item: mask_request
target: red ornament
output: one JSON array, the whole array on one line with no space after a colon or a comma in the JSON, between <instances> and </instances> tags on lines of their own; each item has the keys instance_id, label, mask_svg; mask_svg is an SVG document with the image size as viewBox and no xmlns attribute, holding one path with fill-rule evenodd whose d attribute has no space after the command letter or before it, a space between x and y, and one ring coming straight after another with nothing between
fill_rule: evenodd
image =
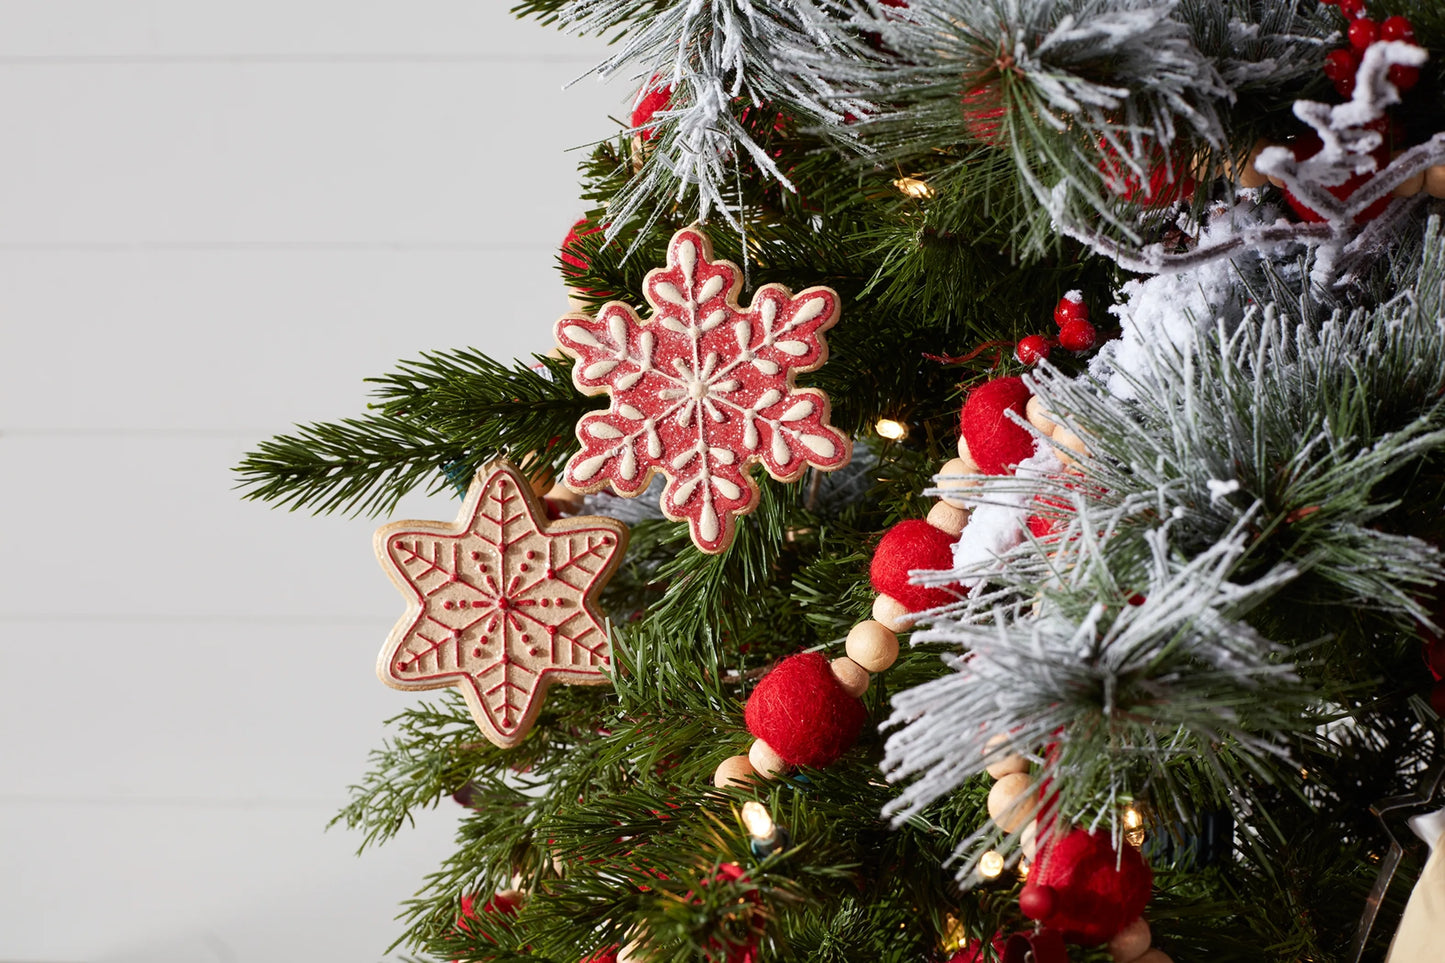
<instances>
[{"instance_id":1,"label":"red ornament","mask_svg":"<svg viewBox=\"0 0 1445 963\"><path fill-rule=\"evenodd\" d=\"M1093 348L1097 340L1097 332L1093 325L1086 321L1071 321L1062 326L1058 340L1060 345L1066 349L1075 352L1083 352Z\"/></svg>"},{"instance_id":2,"label":"red ornament","mask_svg":"<svg viewBox=\"0 0 1445 963\"><path fill-rule=\"evenodd\" d=\"M1022 364L1036 364L1048 357L1051 347L1048 339L1041 335L1031 335L1019 340L1016 349L1016 357Z\"/></svg>"},{"instance_id":3,"label":"red ornament","mask_svg":"<svg viewBox=\"0 0 1445 963\"><path fill-rule=\"evenodd\" d=\"M1291 147L1296 160L1303 161L1317 153L1323 145L1316 135L1310 133L1297 137ZM1340 184L1326 189L1337 198L1346 199L1375 175L1371 172L1353 175ZM1284 192L1285 199L1302 220L1308 222L1322 222L1324 218L1306 206L1286 188ZM1388 194L1355 215L1354 223L1361 224L1373 219L1385 210L1392 198ZM1372 154L1379 170L1389 163L1389 149L1383 137L1380 145Z\"/></svg>"},{"instance_id":4,"label":"red ornament","mask_svg":"<svg viewBox=\"0 0 1445 963\"><path fill-rule=\"evenodd\" d=\"M1353 21L1348 28L1348 37L1351 47L1362 53L1367 48L1376 41L1379 35L1380 27L1373 21L1367 18L1361 17Z\"/></svg>"},{"instance_id":5,"label":"red ornament","mask_svg":"<svg viewBox=\"0 0 1445 963\"><path fill-rule=\"evenodd\" d=\"M1034 917L1051 929L1060 931L1071 942L1087 945L1101 944L1140 917L1151 895L1152 872L1135 848L1126 844L1116 855L1107 833L1075 829L1060 838L1053 838L1040 850L1025 891L1038 887L1038 892L1031 897L1031 909L1042 914ZM1053 907L1046 906L1045 888L1053 891Z\"/></svg>"},{"instance_id":6,"label":"red ornament","mask_svg":"<svg viewBox=\"0 0 1445 963\"><path fill-rule=\"evenodd\" d=\"M1351 19L1365 16L1365 5L1364 0L1339 0L1339 5L1341 12L1347 19Z\"/></svg>"},{"instance_id":7,"label":"red ornament","mask_svg":"<svg viewBox=\"0 0 1445 963\"><path fill-rule=\"evenodd\" d=\"M1043 929L1038 931L1017 933L1010 937L1001 958L1002 963L1070 963L1063 937L1057 930Z\"/></svg>"},{"instance_id":8,"label":"red ornament","mask_svg":"<svg viewBox=\"0 0 1445 963\"><path fill-rule=\"evenodd\" d=\"M1329 52L1326 56L1322 70L1325 76L1332 81L1338 93L1344 97L1352 96L1356 73L1360 64L1360 57L1353 49L1341 48Z\"/></svg>"},{"instance_id":9,"label":"red ornament","mask_svg":"<svg viewBox=\"0 0 1445 963\"><path fill-rule=\"evenodd\" d=\"M1117 151L1110 145L1101 142L1100 148L1105 157L1099 164L1106 188L1125 200L1149 206L1167 204L1192 196L1196 185L1193 178L1183 172L1187 167L1184 158L1176 156L1168 158L1173 163L1167 163L1164 151L1157 146L1145 148L1150 160L1148 183L1144 183L1134 169L1120 160Z\"/></svg>"},{"instance_id":10,"label":"red ornament","mask_svg":"<svg viewBox=\"0 0 1445 963\"><path fill-rule=\"evenodd\" d=\"M804 652L785 658L765 675L751 694L745 708L745 722L750 734L765 742L790 765L822 768L837 760L856 740L866 719L866 712L861 702L846 692L831 671L828 659L819 652Z\"/></svg>"},{"instance_id":11,"label":"red ornament","mask_svg":"<svg viewBox=\"0 0 1445 963\"><path fill-rule=\"evenodd\" d=\"M1396 64L1388 68L1387 75L1388 80L1402 92L1410 90L1418 84L1420 73L1419 68L1412 66Z\"/></svg>"},{"instance_id":12,"label":"red ornament","mask_svg":"<svg viewBox=\"0 0 1445 963\"><path fill-rule=\"evenodd\" d=\"M911 519L900 522L886 532L875 550L870 567L870 580L875 591L893 597L912 613L947 604L956 600L957 596L943 588L917 585L909 581L909 571L922 569L943 570L951 568L953 563L952 547L955 537L922 519Z\"/></svg>"},{"instance_id":13,"label":"red ornament","mask_svg":"<svg viewBox=\"0 0 1445 963\"><path fill-rule=\"evenodd\" d=\"M631 128L643 128L637 134L644 143L653 140L656 135L656 127L644 127L658 111L668 109L673 89L668 85L656 85L659 77L655 76L639 92L631 116Z\"/></svg>"},{"instance_id":14,"label":"red ornament","mask_svg":"<svg viewBox=\"0 0 1445 963\"><path fill-rule=\"evenodd\" d=\"M1025 885L1020 893L1019 900L1020 910L1026 918L1039 920L1046 919L1053 915L1058 905L1057 893L1052 887L1038 885L1031 882Z\"/></svg>"},{"instance_id":15,"label":"red ornament","mask_svg":"<svg viewBox=\"0 0 1445 963\"><path fill-rule=\"evenodd\" d=\"M619 947L615 944L608 947L601 949L590 955L582 958L578 963L617 963L618 959L617 954Z\"/></svg>"},{"instance_id":16,"label":"red ornament","mask_svg":"<svg viewBox=\"0 0 1445 963\"><path fill-rule=\"evenodd\" d=\"M1075 290L1071 290L1064 295L1055 307L1053 316L1056 324L1061 328L1071 322L1089 321L1089 307L1084 303L1082 292Z\"/></svg>"},{"instance_id":17,"label":"red ornament","mask_svg":"<svg viewBox=\"0 0 1445 963\"><path fill-rule=\"evenodd\" d=\"M1006 113L998 89L985 83L974 87L963 94L962 101L965 126L969 133L979 141L990 146L999 146L1002 141L1001 135L1002 127L1001 119Z\"/></svg>"},{"instance_id":18,"label":"red ornament","mask_svg":"<svg viewBox=\"0 0 1445 963\"><path fill-rule=\"evenodd\" d=\"M1031 394L1019 377L999 378L975 387L969 394L961 410L960 429L970 454L982 473L994 475L1012 474L1015 466L1034 453L1035 440L1028 430L1008 417L1005 412L1012 411L1023 417Z\"/></svg>"},{"instance_id":19,"label":"red ornament","mask_svg":"<svg viewBox=\"0 0 1445 963\"><path fill-rule=\"evenodd\" d=\"M705 947L702 958L707 963L757 963L757 944L734 942L726 938L721 941L711 939ZM735 863L722 863L711 880L702 879L700 886L706 886L713 882L748 882L745 871ZM739 902L760 906L762 902L756 888L751 888ZM754 912L748 915L751 928L760 929L764 920L760 913Z\"/></svg>"},{"instance_id":20,"label":"red ornament","mask_svg":"<svg viewBox=\"0 0 1445 963\"><path fill-rule=\"evenodd\" d=\"M1413 29L1409 20L1405 16L1395 15L1385 19L1379 28L1379 40L1413 42L1414 38Z\"/></svg>"}]
</instances>

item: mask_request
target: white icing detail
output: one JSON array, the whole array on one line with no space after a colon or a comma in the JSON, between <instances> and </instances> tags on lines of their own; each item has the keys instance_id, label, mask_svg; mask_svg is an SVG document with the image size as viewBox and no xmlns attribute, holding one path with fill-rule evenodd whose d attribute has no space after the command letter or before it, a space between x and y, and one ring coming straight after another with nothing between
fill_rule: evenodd
<instances>
[{"instance_id":1,"label":"white icing detail","mask_svg":"<svg viewBox=\"0 0 1445 963\"><path fill-rule=\"evenodd\" d=\"M765 329L770 331L773 323L776 319L777 303L770 298L763 301L760 310L760 314L765 325Z\"/></svg>"},{"instance_id":2,"label":"white icing detail","mask_svg":"<svg viewBox=\"0 0 1445 963\"><path fill-rule=\"evenodd\" d=\"M698 525L699 531L705 541L710 542L715 542L719 534L718 515L709 501L704 507L699 519Z\"/></svg>"},{"instance_id":3,"label":"white icing detail","mask_svg":"<svg viewBox=\"0 0 1445 963\"><path fill-rule=\"evenodd\" d=\"M745 423L745 428L743 440L744 449L750 452L757 449L759 442L759 438L755 420L754 421L755 411L750 409L744 413Z\"/></svg>"},{"instance_id":4,"label":"white icing detail","mask_svg":"<svg viewBox=\"0 0 1445 963\"><path fill-rule=\"evenodd\" d=\"M697 489L700 481L700 476L697 476L684 482L675 489L671 496L674 506L681 507L687 502Z\"/></svg>"},{"instance_id":5,"label":"white icing detail","mask_svg":"<svg viewBox=\"0 0 1445 963\"><path fill-rule=\"evenodd\" d=\"M765 375L773 375L779 373L780 367L777 363L767 359L757 358L754 362L756 368Z\"/></svg>"},{"instance_id":6,"label":"white icing detail","mask_svg":"<svg viewBox=\"0 0 1445 963\"><path fill-rule=\"evenodd\" d=\"M781 392L776 389L768 389L758 398L754 404L754 409L760 409L765 408L777 403L783 396Z\"/></svg>"},{"instance_id":7,"label":"white icing detail","mask_svg":"<svg viewBox=\"0 0 1445 963\"><path fill-rule=\"evenodd\" d=\"M619 466L619 473L622 478L629 481L634 479L637 474L637 466L635 454L630 444L624 450Z\"/></svg>"},{"instance_id":8,"label":"white icing detail","mask_svg":"<svg viewBox=\"0 0 1445 963\"><path fill-rule=\"evenodd\" d=\"M643 371L634 371L620 377L614 382L614 387L618 390L626 391L635 385L643 376Z\"/></svg>"},{"instance_id":9,"label":"white icing detail","mask_svg":"<svg viewBox=\"0 0 1445 963\"><path fill-rule=\"evenodd\" d=\"M771 449L772 459L780 466L785 465L790 461L791 453L782 435L782 431L775 431L772 436Z\"/></svg>"},{"instance_id":10,"label":"white icing detail","mask_svg":"<svg viewBox=\"0 0 1445 963\"><path fill-rule=\"evenodd\" d=\"M628 345L628 330L626 321L620 314L614 313L609 317L609 330L613 339L620 349L625 352Z\"/></svg>"},{"instance_id":11,"label":"white icing detail","mask_svg":"<svg viewBox=\"0 0 1445 963\"><path fill-rule=\"evenodd\" d=\"M641 420L646 416L638 409L630 404L624 403L618 406L617 413L630 420Z\"/></svg>"},{"instance_id":12,"label":"white icing detail","mask_svg":"<svg viewBox=\"0 0 1445 963\"><path fill-rule=\"evenodd\" d=\"M732 500L738 499L742 493L741 489L735 483L728 479L716 476L713 476L711 480L715 489L726 498Z\"/></svg>"},{"instance_id":13,"label":"white icing detail","mask_svg":"<svg viewBox=\"0 0 1445 963\"><path fill-rule=\"evenodd\" d=\"M804 342L796 340L786 340L776 344L777 349L789 355L796 357L801 356L807 353L809 349L808 345Z\"/></svg>"},{"instance_id":14,"label":"white icing detail","mask_svg":"<svg viewBox=\"0 0 1445 963\"><path fill-rule=\"evenodd\" d=\"M654 334L650 331L644 331L641 335L639 341L639 355L637 362L641 370L650 370L652 362L652 354L654 343Z\"/></svg>"},{"instance_id":15,"label":"white icing detail","mask_svg":"<svg viewBox=\"0 0 1445 963\"><path fill-rule=\"evenodd\" d=\"M725 416L721 410L709 399L704 398L702 404L710 418L715 423L720 423L726 420Z\"/></svg>"},{"instance_id":16,"label":"white icing detail","mask_svg":"<svg viewBox=\"0 0 1445 963\"><path fill-rule=\"evenodd\" d=\"M619 363L617 359L603 359L592 364L583 370L583 376L588 379L598 379L602 378L612 371Z\"/></svg>"},{"instance_id":17,"label":"white icing detail","mask_svg":"<svg viewBox=\"0 0 1445 963\"><path fill-rule=\"evenodd\" d=\"M572 324L564 327L563 334L572 341L587 346L600 348L604 347L588 330L578 325Z\"/></svg>"},{"instance_id":18,"label":"white icing detail","mask_svg":"<svg viewBox=\"0 0 1445 963\"><path fill-rule=\"evenodd\" d=\"M724 285L724 278L720 275L715 275L706 281L698 292L697 299L700 303L705 302L720 293Z\"/></svg>"},{"instance_id":19,"label":"white icing detail","mask_svg":"<svg viewBox=\"0 0 1445 963\"><path fill-rule=\"evenodd\" d=\"M570 475L573 480L580 482L585 482L594 477L604 464L611 456L613 452L607 452L584 460L573 465L570 471Z\"/></svg>"},{"instance_id":20,"label":"white icing detail","mask_svg":"<svg viewBox=\"0 0 1445 963\"><path fill-rule=\"evenodd\" d=\"M750 323L745 319L738 319L734 325L734 331L740 350L746 351L750 340L752 331Z\"/></svg>"},{"instance_id":21,"label":"white icing detail","mask_svg":"<svg viewBox=\"0 0 1445 963\"><path fill-rule=\"evenodd\" d=\"M736 460L736 456L734 452L725 448L713 447L709 447L708 452L712 459L720 464L727 465L733 464Z\"/></svg>"},{"instance_id":22,"label":"white icing detail","mask_svg":"<svg viewBox=\"0 0 1445 963\"><path fill-rule=\"evenodd\" d=\"M693 404L686 404L679 407L677 418L677 424L682 428L687 428L691 423L694 410L696 406Z\"/></svg>"},{"instance_id":23,"label":"white icing detail","mask_svg":"<svg viewBox=\"0 0 1445 963\"><path fill-rule=\"evenodd\" d=\"M792 422L801 420L814 412L814 403L810 400L805 398L797 401L784 413L780 416L780 420L784 422Z\"/></svg>"},{"instance_id":24,"label":"white icing detail","mask_svg":"<svg viewBox=\"0 0 1445 963\"><path fill-rule=\"evenodd\" d=\"M831 459L836 453L836 445L829 437L821 435L810 435L804 434L800 439L804 445L814 454L823 459Z\"/></svg>"},{"instance_id":25,"label":"white icing detail","mask_svg":"<svg viewBox=\"0 0 1445 963\"><path fill-rule=\"evenodd\" d=\"M677 251L679 264L687 281L691 286L697 259L697 252L692 240L686 240L679 244Z\"/></svg>"},{"instance_id":26,"label":"white icing detail","mask_svg":"<svg viewBox=\"0 0 1445 963\"><path fill-rule=\"evenodd\" d=\"M656 430L654 420L650 418L645 423L644 427L646 432L649 457L656 459L661 457L663 453L663 446L660 436Z\"/></svg>"},{"instance_id":27,"label":"white icing detail","mask_svg":"<svg viewBox=\"0 0 1445 963\"><path fill-rule=\"evenodd\" d=\"M662 301L682 307L688 303L681 292L670 282L661 281L653 285L653 293Z\"/></svg>"},{"instance_id":28,"label":"white icing detail","mask_svg":"<svg viewBox=\"0 0 1445 963\"><path fill-rule=\"evenodd\" d=\"M740 383L735 379L727 379L713 383L711 387L711 391L721 393L729 393L738 389Z\"/></svg>"},{"instance_id":29,"label":"white icing detail","mask_svg":"<svg viewBox=\"0 0 1445 963\"><path fill-rule=\"evenodd\" d=\"M812 320L820 315L827 306L827 299L822 297L816 297L804 303L795 313L792 320L794 324L801 324Z\"/></svg>"},{"instance_id":30,"label":"white icing detail","mask_svg":"<svg viewBox=\"0 0 1445 963\"><path fill-rule=\"evenodd\" d=\"M685 334L689 333L689 329L681 320L674 316L670 315L664 315L660 320L661 325L671 331L678 334Z\"/></svg>"},{"instance_id":31,"label":"white icing detail","mask_svg":"<svg viewBox=\"0 0 1445 963\"><path fill-rule=\"evenodd\" d=\"M727 311L723 309L718 309L710 314L699 324L699 330L704 333L708 332L715 328L727 318Z\"/></svg>"},{"instance_id":32,"label":"white icing detail","mask_svg":"<svg viewBox=\"0 0 1445 963\"><path fill-rule=\"evenodd\" d=\"M623 437L623 432L605 422L597 421L589 423L588 430L594 437L609 440Z\"/></svg>"},{"instance_id":33,"label":"white icing detail","mask_svg":"<svg viewBox=\"0 0 1445 963\"><path fill-rule=\"evenodd\" d=\"M698 453L696 448L689 448L681 453L672 460L671 467L675 470L680 470L684 468L694 460Z\"/></svg>"}]
</instances>

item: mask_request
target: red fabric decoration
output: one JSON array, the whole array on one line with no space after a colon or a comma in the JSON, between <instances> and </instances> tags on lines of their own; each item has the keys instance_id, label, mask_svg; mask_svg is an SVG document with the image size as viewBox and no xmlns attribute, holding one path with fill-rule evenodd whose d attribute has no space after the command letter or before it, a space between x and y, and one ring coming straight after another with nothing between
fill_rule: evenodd
<instances>
[{"instance_id":1,"label":"red fabric decoration","mask_svg":"<svg viewBox=\"0 0 1445 963\"><path fill-rule=\"evenodd\" d=\"M960 429L973 459L982 473L993 475L1013 474L1014 466L1034 453L1035 439L1025 428L1008 418L1003 412L1011 409L1022 418L1031 394L1019 377L1009 377L990 381L976 387L969 394L961 410Z\"/></svg>"},{"instance_id":2,"label":"red fabric decoration","mask_svg":"<svg viewBox=\"0 0 1445 963\"><path fill-rule=\"evenodd\" d=\"M592 954L581 959L578 963L617 963L617 953L619 948L616 944L599 950Z\"/></svg>"},{"instance_id":3,"label":"red fabric decoration","mask_svg":"<svg viewBox=\"0 0 1445 963\"><path fill-rule=\"evenodd\" d=\"M860 700L848 694L833 675L827 658L817 651L792 655L778 663L759 683L749 697L745 710L745 722L750 734L765 742L790 765L822 768L834 762L856 741L867 715Z\"/></svg>"},{"instance_id":4,"label":"red fabric decoration","mask_svg":"<svg viewBox=\"0 0 1445 963\"><path fill-rule=\"evenodd\" d=\"M1296 160L1302 161L1312 156L1321 149L1322 143L1314 133L1298 136L1290 146ZM1338 185L1325 189L1339 199L1346 199L1375 175L1371 173L1353 175ZM1324 218L1308 207L1286 188L1283 192L1285 200L1304 222L1321 222ZM1389 194L1354 215L1355 224L1363 224L1381 214L1393 198ZM1382 137L1381 146L1371 153L1377 164L1377 171L1390 163L1389 137Z\"/></svg>"},{"instance_id":5,"label":"red fabric decoration","mask_svg":"<svg viewBox=\"0 0 1445 963\"><path fill-rule=\"evenodd\" d=\"M655 75L639 93L630 118L632 128L643 128L658 111L666 109L669 105L673 89L669 85L653 86L658 79ZM647 127L641 130L638 135L643 142L651 141L656 135L656 128Z\"/></svg>"},{"instance_id":6,"label":"red fabric decoration","mask_svg":"<svg viewBox=\"0 0 1445 963\"><path fill-rule=\"evenodd\" d=\"M1001 956L1002 963L1069 963L1069 958L1063 937L1057 930L1043 929L1036 932L1026 932L1016 933L1010 937Z\"/></svg>"},{"instance_id":7,"label":"red fabric decoration","mask_svg":"<svg viewBox=\"0 0 1445 963\"><path fill-rule=\"evenodd\" d=\"M1061 931L1068 941L1084 945L1094 945L1104 942L1140 917L1151 895L1152 871L1135 848L1125 844L1117 858L1107 833L1075 829L1062 837L1053 839L1041 849L1030 875L1029 889L1036 887L1052 889L1054 897L1051 909L1040 921L1050 928ZM1034 909L1044 909L1041 901L1036 901Z\"/></svg>"},{"instance_id":8,"label":"red fabric decoration","mask_svg":"<svg viewBox=\"0 0 1445 963\"><path fill-rule=\"evenodd\" d=\"M957 596L943 588L916 585L909 582L909 571L920 569L950 569L953 563L952 548L955 537L921 519L911 519L898 523L884 534L874 553L870 568L870 580L875 591L893 597L913 613L955 601Z\"/></svg>"},{"instance_id":9,"label":"red fabric decoration","mask_svg":"<svg viewBox=\"0 0 1445 963\"><path fill-rule=\"evenodd\" d=\"M965 126L969 133L981 142L990 146L999 146L1002 142L1002 119L1007 113L996 85L980 84L965 92L962 97Z\"/></svg>"},{"instance_id":10,"label":"red fabric decoration","mask_svg":"<svg viewBox=\"0 0 1445 963\"><path fill-rule=\"evenodd\" d=\"M569 271L564 268L564 273L570 276L575 276L587 270L590 266L588 261L583 258L581 250L575 244L581 237L600 232L602 228L591 224L584 218L578 220L569 230L561 245L560 258L564 265L576 270Z\"/></svg>"}]
</instances>

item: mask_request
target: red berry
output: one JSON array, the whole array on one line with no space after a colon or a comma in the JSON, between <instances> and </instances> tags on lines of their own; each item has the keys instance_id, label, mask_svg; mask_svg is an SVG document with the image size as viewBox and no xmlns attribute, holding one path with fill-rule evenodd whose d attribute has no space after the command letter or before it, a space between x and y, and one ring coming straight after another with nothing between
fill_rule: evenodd
<instances>
[{"instance_id":1,"label":"red berry","mask_svg":"<svg viewBox=\"0 0 1445 963\"><path fill-rule=\"evenodd\" d=\"M1409 42L1414 40L1413 27L1405 16L1396 15L1385 19L1379 28L1379 39L1385 41L1402 41Z\"/></svg>"},{"instance_id":2,"label":"red berry","mask_svg":"<svg viewBox=\"0 0 1445 963\"><path fill-rule=\"evenodd\" d=\"M1072 321L1087 321L1089 317L1089 311L1087 306L1083 301L1081 291L1070 291L1059 301L1054 311L1054 319L1057 325L1062 328L1066 324Z\"/></svg>"},{"instance_id":3,"label":"red berry","mask_svg":"<svg viewBox=\"0 0 1445 963\"><path fill-rule=\"evenodd\" d=\"M1375 42L1379 34L1379 26L1373 21L1363 16L1351 22L1348 28L1348 37L1350 45L1355 49L1362 52L1368 47Z\"/></svg>"},{"instance_id":4,"label":"red berry","mask_svg":"<svg viewBox=\"0 0 1445 963\"><path fill-rule=\"evenodd\" d=\"M1019 901L1020 910L1027 918L1044 921L1052 916L1057 906L1057 894L1052 887L1027 883L1020 892Z\"/></svg>"},{"instance_id":5,"label":"red berry","mask_svg":"<svg viewBox=\"0 0 1445 963\"><path fill-rule=\"evenodd\" d=\"M1365 7L1364 0L1339 0L1339 6L1342 14L1348 19L1353 19L1365 16Z\"/></svg>"},{"instance_id":6,"label":"red berry","mask_svg":"<svg viewBox=\"0 0 1445 963\"><path fill-rule=\"evenodd\" d=\"M1416 67L1396 64L1388 69L1387 76L1390 82L1402 92L1410 90L1418 83L1420 72Z\"/></svg>"},{"instance_id":7,"label":"red berry","mask_svg":"<svg viewBox=\"0 0 1445 963\"><path fill-rule=\"evenodd\" d=\"M1027 364L1035 364L1048 357L1051 347L1048 339L1041 335L1031 335L1020 340L1017 345L1016 356L1020 362Z\"/></svg>"},{"instance_id":8,"label":"red berry","mask_svg":"<svg viewBox=\"0 0 1445 963\"><path fill-rule=\"evenodd\" d=\"M1342 80L1348 80L1352 82L1359 66L1360 60L1359 55L1353 50L1346 48L1341 48L1332 51L1326 55L1322 71L1327 78L1335 82L1337 87Z\"/></svg>"},{"instance_id":9,"label":"red berry","mask_svg":"<svg viewBox=\"0 0 1445 963\"><path fill-rule=\"evenodd\" d=\"M1073 352L1082 352L1093 348L1097 340L1096 330L1092 324L1087 321L1072 321L1064 325L1061 329L1058 341L1061 346Z\"/></svg>"}]
</instances>

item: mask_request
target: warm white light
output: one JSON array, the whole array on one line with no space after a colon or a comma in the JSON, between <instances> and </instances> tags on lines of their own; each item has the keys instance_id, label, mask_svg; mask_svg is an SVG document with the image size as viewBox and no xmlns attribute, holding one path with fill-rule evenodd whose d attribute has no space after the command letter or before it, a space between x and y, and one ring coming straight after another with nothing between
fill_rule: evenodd
<instances>
[{"instance_id":1,"label":"warm white light","mask_svg":"<svg viewBox=\"0 0 1445 963\"><path fill-rule=\"evenodd\" d=\"M981 876L987 879L997 878L1003 871L1005 864L1004 857L996 851L990 850L982 855L979 862L978 871Z\"/></svg>"},{"instance_id":2,"label":"warm white light","mask_svg":"<svg viewBox=\"0 0 1445 963\"><path fill-rule=\"evenodd\" d=\"M961 921L951 913L945 915L945 928L941 940L942 949L946 952L952 954L963 948L967 943L967 933Z\"/></svg>"},{"instance_id":3,"label":"warm white light","mask_svg":"<svg viewBox=\"0 0 1445 963\"><path fill-rule=\"evenodd\" d=\"M748 801L743 804L741 812L742 819L750 834L756 839L765 840L773 836L775 831L775 824L770 814L764 805L756 801Z\"/></svg>"},{"instance_id":4,"label":"warm white light","mask_svg":"<svg viewBox=\"0 0 1445 963\"><path fill-rule=\"evenodd\" d=\"M934 189L925 181L911 177L901 177L893 181L894 186L904 194L910 197L918 199L932 198L935 194Z\"/></svg>"},{"instance_id":5,"label":"warm white light","mask_svg":"<svg viewBox=\"0 0 1445 963\"><path fill-rule=\"evenodd\" d=\"M1142 814L1132 806L1127 806L1122 813L1122 821L1124 828L1124 838L1129 844L1135 847L1141 847L1145 839L1145 833Z\"/></svg>"},{"instance_id":6,"label":"warm white light","mask_svg":"<svg viewBox=\"0 0 1445 963\"><path fill-rule=\"evenodd\" d=\"M875 425L875 430L878 435L889 440L900 440L907 436L908 431L906 425L893 419L881 418Z\"/></svg>"},{"instance_id":7,"label":"warm white light","mask_svg":"<svg viewBox=\"0 0 1445 963\"><path fill-rule=\"evenodd\" d=\"M1031 866L1030 862L1026 859L1021 859L1017 868L1017 872L1020 879L1025 880L1027 879Z\"/></svg>"}]
</instances>

